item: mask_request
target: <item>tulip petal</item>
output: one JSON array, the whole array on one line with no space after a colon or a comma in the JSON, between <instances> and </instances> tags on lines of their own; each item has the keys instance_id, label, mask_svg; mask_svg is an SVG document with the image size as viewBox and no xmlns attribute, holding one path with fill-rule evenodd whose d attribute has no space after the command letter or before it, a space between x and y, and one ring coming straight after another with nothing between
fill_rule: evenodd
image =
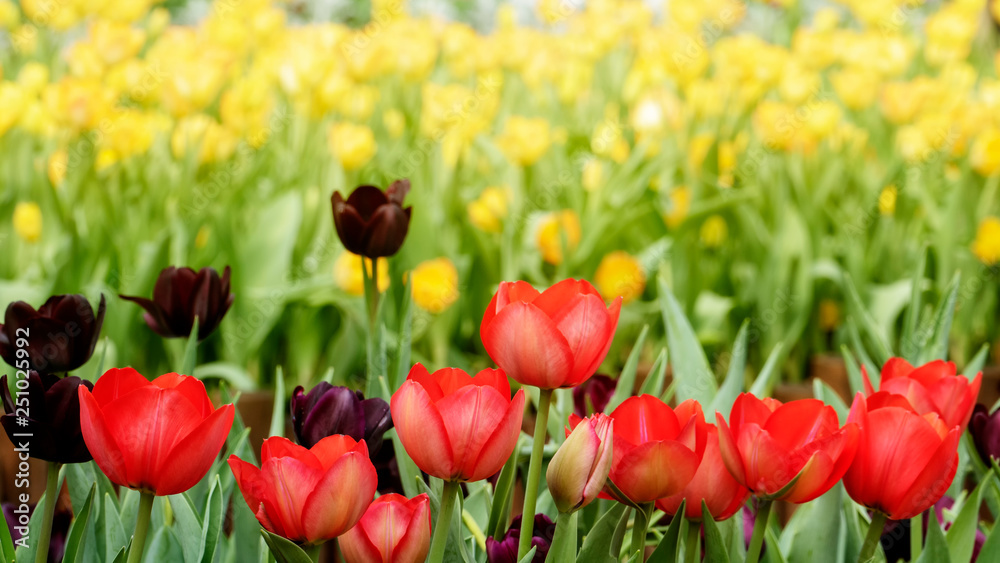
<instances>
[{"instance_id":1,"label":"tulip petal","mask_svg":"<svg viewBox=\"0 0 1000 563\"><path fill-rule=\"evenodd\" d=\"M835 466L835 460L824 450L816 450L798 473L798 477L791 489L781 496L781 500L792 503L803 503L814 499L826 492L830 488L825 486Z\"/></svg>"},{"instance_id":2,"label":"tulip petal","mask_svg":"<svg viewBox=\"0 0 1000 563\"><path fill-rule=\"evenodd\" d=\"M700 460L696 454L681 444L671 441L649 442L635 447L613 467L609 479L631 500L636 503L651 502L663 497L670 496L679 492L691 481L697 469Z\"/></svg>"},{"instance_id":3,"label":"tulip petal","mask_svg":"<svg viewBox=\"0 0 1000 563\"><path fill-rule=\"evenodd\" d=\"M356 524L370 504L377 488L377 474L368 457L359 452L350 452L341 457L318 481L305 503L301 514L306 538L312 542L331 539L344 533Z\"/></svg>"},{"instance_id":4,"label":"tulip petal","mask_svg":"<svg viewBox=\"0 0 1000 563\"><path fill-rule=\"evenodd\" d=\"M407 507L412 511L405 533L396 545L389 560L393 563L420 563L424 561L430 548L431 522L430 506L428 496L424 494L407 501Z\"/></svg>"},{"instance_id":5,"label":"tulip petal","mask_svg":"<svg viewBox=\"0 0 1000 563\"><path fill-rule=\"evenodd\" d=\"M797 475L808 459L792 457L791 452L777 441L765 430L754 423L746 423L741 429L736 443L746 471L746 486L757 495L771 495L781 490Z\"/></svg>"},{"instance_id":6,"label":"tulip petal","mask_svg":"<svg viewBox=\"0 0 1000 563\"><path fill-rule=\"evenodd\" d=\"M531 301L551 318L555 319L565 313L565 310L572 307L577 297L593 296L599 300L604 308L602 295L586 280L579 280L568 278L555 284L547 289Z\"/></svg>"},{"instance_id":7,"label":"tulip petal","mask_svg":"<svg viewBox=\"0 0 1000 563\"><path fill-rule=\"evenodd\" d=\"M150 383L162 389L175 389L201 414L201 418L205 418L212 414L215 410L208 396L204 383L195 377L188 375L183 375L175 373L170 373L159 376Z\"/></svg>"},{"instance_id":8,"label":"tulip petal","mask_svg":"<svg viewBox=\"0 0 1000 563\"><path fill-rule=\"evenodd\" d=\"M789 401L774 411L763 426L770 436L788 450L792 450L810 442L837 433L840 428L836 412L821 401L814 399Z\"/></svg>"},{"instance_id":9,"label":"tulip petal","mask_svg":"<svg viewBox=\"0 0 1000 563\"><path fill-rule=\"evenodd\" d=\"M614 432L617 437L625 439L633 445L637 445L650 441L672 440L677 438L681 430L677 417L672 409L657 397L650 395L642 395L627 398L609 415L614 421Z\"/></svg>"},{"instance_id":10,"label":"tulip petal","mask_svg":"<svg viewBox=\"0 0 1000 563\"><path fill-rule=\"evenodd\" d=\"M379 187L371 185L361 185L354 189L349 196L346 202L349 206L353 207L364 221L370 221L373 214L381 207L389 203L389 198Z\"/></svg>"},{"instance_id":11,"label":"tulip petal","mask_svg":"<svg viewBox=\"0 0 1000 563\"><path fill-rule=\"evenodd\" d=\"M134 390L150 386L150 382L133 368L127 367L125 368L113 368L105 372L94 384L93 396L99 405L104 406Z\"/></svg>"},{"instance_id":12,"label":"tulip petal","mask_svg":"<svg viewBox=\"0 0 1000 563\"><path fill-rule=\"evenodd\" d=\"M344 534L338 539L338 544L346 563L380 563L385 561L382 554L368 537L362 525L359 524L353 527Z\"/></svg>"},{"instance_id":13,"label":"tulip petal","mask_svg":"<svg viewBox=\"0 0 1000 563\"><path fill-rule=\"evenodd\" d=\"M158 496L181 493L191 488L207 474L224 444L232 426L235 411L233 405L228 404L219 408L174 446L166 458L162 460L158 470L159 477L156 489Z\"/></svg>"},{"instance_id":14,"label":"tulip petal","mask_svg":"<svg viewBox=\"0 0 1000 563\"><path fill-rule=\"evenodd\" d=\"M892 357L882 366L881 375L880 388L881 390L887 381L893 379L900 377L904 377L914 371L914 366L901 357Z\"/></svg>"},{"instance_id":15,"label":"tulip petal","mask_svg":"<svg viewBox=\"0 0 1000 563\"><path fill-rule=\"evenodd\" d=\"M262 499L267 496L266 490L263 490L261 483L261 472L258 467L241 459L235 455L231 455L228 459L228 463L243 497L251 511L255 513L259 510L262 504ZM274 529L268 528L268 530L277 533Z\"/></svg>"},{"instance_id":16,"label":"tulip petal","mask_svg":"<svg viewBox=\"0 0 1000 563\"><path fill-rule=\"evenodd\" d=\"M360 453L367 458L368 456L368 451L366 443L362 440L358 441L349 436L343 435L332 435L321 440L314 447L309 450L314 457L319 461L321 470L326 471L331 467L344 455L350 452L355 451Z\"/></svg>"},{"instance_id":17,"label":"tulip petal","mask_svg":"<svg viewBox=\"0 0 1000 563\"><path fill-rule=\"evenodd\" d=\"M127 468L124 456L113 434L106 423L102 409L93 395L85 386L79 386L78 391L80 403L81 430L88 448L94 456L94 460L109 479L119 485L128 485Z\"/></svg>"},{"instance_id":18,"label":"tulip petal","mask_svg":"<svg viewBox=\"0 0 1000 563\"><path fill-rule=\"evenodd\" d=\"M525 398L523 390L519 390L510 402L503 417L497 425L495 429L482 446L478 454L478 458L471 470L468 481L477 481L489 477L499 471L510 456L516 446L522 423Z\"/></svg>"},{"instance_id":19,"label":"tulip petal","mask_svg":"<svg viewBox=\"0 0 1000 563\"><path fill-rule=\"evenodd\" d=\"M297 459L311 468L317 471L322 470L322 465L316 457L308 448L295 444L282 436L271 436L264 440L261 450L261 465L270 459L288 457Z\"/></svg>"},{"instance_id":20,"label":"tulip petal","mask_svg":"<svg viewBox=\"0 0 1000 563\"><path fill-rule=\"evenodd\" d=\"M321 477L320 473L307 464L293 457L274 457L262 464L262 480L270 490L264 501L272 520L279 520L283 528L290 534L285 537L293 540L306 538L304 508ZM326 504L333 505L332 499L328 498Z\"/></svg>"},{"instance_id":21,"label":"tulip petal","mask_svg":"<svg viewBox=\"0 0 1000 563\"><path fill-rule=\"evenodd\" d=\"M959 463L957 448L963 431L961 427L953 427L941 443L909 487L901 496L885 498L892 519L901 519L910 518L930 507L942 497L953 482Z\"/></svg>"},{"instance_id":22,"label":"tulip petal","mask_svg":"<svg viewBox=\"0 0 1000 563\"><path fill-rule=\"evenodd\" d=\"M737 398L731 410L729 420L729 424L732 430L733 436L739 435L741 426L746 423L754 423L759 426L763 426L774 411L782 405L775 400L776 405L771 405L752 394L748 393L742 393Z\"/></svg>"},{"instance_id":23,"label":"tulip petal","mask_svg":"<svg viewBox=\"0 0 1000 563\"><path fill-rule=\"evenodd\" d=\"M482 335L484 346L491 357L510 377L523 384L533 385L545 389L559 388L566 384L574 362L573 355L565 338L548 316L532 304L514 302L503 308L486 328Z\"/></svg>"},{"instance_id":24,"label":"tulip petal","mask_svg":"<svg viewBox=\"0 0 1000 563\"><path fill-rule=\"evenodd\" d=\"M601 297L589 294L574 296L570 302L551 318L565 338L574 357L573 376L565 385L574 386L592 376L604 359L611 344L621 306L621 300L616 298L610 313Z\"/></svg>"},{"instance_id":25,"label":"tulip petal","mask_svg":"<svg viewBox=\"0 0 1000 563\"><path fill-rule=\"evenodd\" d=\"M511 302L531 302L541 294L526 282L519 281L515 282L501 282L498 290L493 296L485 311L484 315L480 328L480 335L485 334L487 326L493 321L499 311Z\"/></svg>"},{"instance_id":26,"label":"tulip petal","mask_svg":"<svg viewBox=\"0 0 1000 563\"><path fill-rule=\"evenodd\" d=\"M381 256L389 256L396 253L401 246L408 231L409 219L406 213L397 205L384 205L378 208L366 224L362 234L362 239L366 255L370 257Z\"/></svg>"},{"instance_id":27,"label":"tulip petal","mask_svg":"<svg viewBox=\"0 0 1000 563\"><path fill-rule=\"evenodd\" d=\"M720 450L720 454L727 469L730 473L741 485L746 486L747 482L746 470L743 461L736 443L736 439L721 413L716 412L716 417Z\"/></svg>"},{"instance_id":28,"label":"tulip petal","mask_svg":"<svg viewBox=\"0 0 1000 563\"><path fill-rule=\"evenodd\" d=\"M452 449L454 463L451 477L460 477L465 480L471 480L471 473L479 460L480 454L494 430L503 427L510 402L506 397L502 397L496 390L490 387L466 386L445 396L436 406L444 423Z\"/></svg>"},{"instance_id":29,"label":"tulip petal","mask_svg":"<svg viewBox=\"0 0 1000 563\"><path fill-rule=\"evenodd\" d=\"M941 378L935 384L928 386L930 398L934 406L934 412L939 412L948 426L965 426L968 422L978 397L979 388L981 384L981 374L977 374L971 383L965 376L946 376Z\"/></svg>"},{"instance_id":30,"label":"tulip petal","mask_svg":"<svg viewBox=\"0 0 1000 563\"><path fill-rule=\"evenodd\" d=\"M407 380L394 394L391 399L390 408L398 438L416 465L429 474L444 479L451 478L454 465L454 456L448 433L441 415L421 384L412 380Z\"/></svg>"}]
</instances>

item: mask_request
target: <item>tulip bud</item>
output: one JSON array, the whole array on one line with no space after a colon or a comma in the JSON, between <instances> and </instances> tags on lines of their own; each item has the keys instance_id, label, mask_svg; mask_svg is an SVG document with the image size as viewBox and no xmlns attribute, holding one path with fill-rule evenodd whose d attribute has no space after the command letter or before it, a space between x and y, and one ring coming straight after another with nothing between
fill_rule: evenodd
<instances>
[{"instance_id":1,"label":"tulip bud","mask_svg":"<svg viewBox=\"0 0 1000 563\"><path fill-rule=\"evenodd\" d=\"M411 207L403 208L402 204L410 188L410 180L403 179L393 182L385 192L375 186L363 185L355 189L345 201L340 192L334 192L332 199L334 221L338 235L347 250L353 253L370 258L386 257L396 254L402 245L407 233L411 215Z\"/></svg>"},{"instance_id":2,"label":"tulip bud","mask_svg":"<svg viewBox=\"0 0 1000 563\"><path fill-rule=\"evenodd\" d=\"M106 306L103 294L96 315L88 301L82 295L58 295L49 298L37 311L26 302L20 301L12 303L7 307L4 322L0 327L0 355L10 365L19 369L25 369L24 358L17 354L18 350L27 350L28 369L45 373L64 373L80 367L90 359L95 348L103 322Z\"/></svg>"},{"instance_id":3,"label":"tulip bud","mask_svg":"<svg viewBox=\"0 0 1000 563\"><path fill-rule=\"evenodd\" d=\"M32 370L28 378L27 396L30 404L30 417L25 425L19 425L21 419L15 414L16 399L10 393L6 374L0 380L0 394L6 414L0 417L0 421L13 442L27 442L31 457L57 463L79 463L89 461L92 457L82 436L78 388L83 386L90 390L94 387L92 383L74 376L62 378L52 374L40 374ZM27 439L15 438L15 434L30 435Z\"/></svg>"},{"instance_id":4,"label":"tulip bud","mask_svg":"<svg viewBox=\"0 0 1000 563\"><path fill-rule=\"evenodd\" d=\"M388 403L379 398L365 399L363 393L343 387L334 386L322 381L308 393L304 393L301 385L295 389L291 401L291 413L294 432L299 443L306 448L311 448L323 438L337 434L347 435L358 441L364 439L372 456L378 452L382 444L383 436L392 426Z\"/></svg>"},{"instance_id":5,"label":"tulip bud","mask_svg":"<svg viewBox=\"0 0 1000 563\"><path fill-rule=\"evenodd\" d=\"M512 520L509 530L499 541L490 536L486 540L487 563L519 563L517 555L522 516L517 516ZM537 548L531 563L543 563L551 546L556 527L552 520L543 514L537 514L534 519L533 534L531 546Z\"/></svg>"},{"instance_id":6,"label":"tulip bud","mask_svg":"<svg viewBox=\"0 0 1000 563\"><path fill-rule=\"evenodd\" d=\"M991 415L983 404L976 404L969 425L969 429L978 453L987 465L991 464L990 458L1000 461L1000 410L994 411Z\"/></svg>"},{"instance_id":7,"label":"tulip bud","mask_svg":"<svg viewBox=\"0 0 1000 563\"><path fill-rule=\"evenodd\" d=\"M573 430L551 460L546 473L546 479L549 491L558 510L564 513L569 513L584 507L595 499L604 486L612 461L613 441L613 420L606 415L597 414L592 417L585 419Z\"/></svg>"},{"instance_id":8,"label":"tulip bud","mask_svg":"<svg viewBox=\"0 0 1000 563\"><path fill-rule=\"evenodd\" d=\"M198 271L186 267L180 268L171 266L162 270L155 284L152 300L141 297L120 295L122 299L135 302L145 309L144 320L153 331L165 338L187 338L193 329L194 319L198 318L198 340L204 340L218 327L233 302L234 297L230 291L230 268L226 265L221 280L216 270L207 266Z\"/></svg>"}]
</instances>

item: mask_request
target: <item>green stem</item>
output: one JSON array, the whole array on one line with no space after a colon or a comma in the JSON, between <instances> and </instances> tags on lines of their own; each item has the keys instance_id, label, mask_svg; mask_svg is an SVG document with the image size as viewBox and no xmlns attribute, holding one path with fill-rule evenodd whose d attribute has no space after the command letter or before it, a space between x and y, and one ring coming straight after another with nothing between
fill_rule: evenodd
<instances>
[{"instance_id":1,"label":"green stem","mask_svg":"<svg viewBox=\"0 0 1000 563\"><path fill-rule=\"evenodd\" d=\"M685 556L687 563L697 563L701 560L700 537L701 526L700 522L688 520L688 533L685 548ZM705 517L712 517L706 514Z\"/></svg>"},{"instance_id":2,"label":"green stem","mask_svg":"<svg viewBox=\"0 0 1000 563\"><path fill-rule=\"evenodd\" d=\"M439 563L443 561L454 505L454 498L460 490L460 483L456 481L445 481L443 489L437 522L433 534L430 551L427 561L430 563Z\"/></svg>"},{"instance_id":3,"label":"green stem","mask_svg":"<svg viewBox=\"0 0 1000 563\"><path fill-rule=\"evenodd\" d=\"M573 522L575 513L566 513L560 512L557 517L556 526L552 542L547 556L545 562L548 563L556 563L571 562L576 560L576 527Z\"/></svg>"},{"instance_id":4,"label":"green stem","mask_svg":"<svg viewBox=\"0 0 1000 563\"><path fill-rule=\"evenodd\" d=\"M755 519L753 533L750 545L747 552L746 563L758 563L760 557L766 530L772 507L772 501L764 500L759 500L758 509Z\"/></svg>"},{"instance_id":5,"label":"green stem","mask_svg":"<svg viewBox=\"0 0 1000 563\"><path fill-rule=\"evenodd\" d=\"M539 396L538 411L536 416L532 450L530 458L528 475L525 484L525 492L518 548L518 560L522 559L530 549L533 535L533 528L538 487L540 481L543 458L543 452L547 431L547 424L553 390L549 389L539 389Z\"/></svg>"},{"instance_id":6,"label":"green stem","mask_svg":"<svg viewBox=\"0 0 1000 563\"><path fill-rule=\"evenodd\" d=\"M878 546L887 519L887 515L879 511L875 511L872 516L872 520L867 533L858 559L859 563L865 562L872 558ZM912 531L911 529L911 533L921 533Z\"/></svg>"},{"instance_id":7,"label":"green stem","mask_svg":"<svg viewBox=\"0 0 1000 563\"><path fill-rule=\"evenodd\" d=\"M366 397L372 397L377 395L377 379L380 375L381 366L376 366L376 358L378 354L378 307L380 295L377 282L378 278L378 260L361 257L364 282L364 288L368 317L368 335L366 348L367 356L367 384L365 390ZM370 276L367 266L370 262L371 268Z\"/></svg>"},{"instance_id":8,"label":"green stem","mask_svg":"<svg viewBox=\"0 0 1000 563\"><path fill-rule=\"evenodd\" d=\"M178 373L185 375L194 375L194 371L197 363L197 355L199 326L200 322L199 318L196 316L193 322L191 332L185 344L179 372Z\"/></svg>"},{"instance_id":9,"label":"green stem","mask_svg":"<svg viewBox=\"0 0 1000 563\"><path fill-rule=\"evenodd\" d=\"M923 529L923 513L919 513L910 519L910 530L911 534L910 538L911 556L911 561L916 561L919 557L922 551Z\"/></svg>"},{"instance_id":10,"label":"green stem","mask_svg":"<svg viewBox=\"0 0 1000 563\"><path fill-rule=\"evenodd\" d=\"M128 556L127 563L140 563L142 558L155 495L149 492L141 492L140 499L137 515L137 521L136 526Z\"/></svg>"},{"instance_id":11,"label":"green stem","mask_svg":"<svg viewBox=\"0 0 1000 563\"><path fill-rule=\"evenodd\" d=\"M644 503L639 505L639 509L635 511L630 550L632 555L638 552L642 553L645 548L646 538L650 516L653 509L653 503Z\"/></svg>"},{"instance_id":12,"label":"green stem","mask_svg":"<svg viewBox=\"0 0 1000 563\"><path fill-rule=\"evenodd\" d=\"M58 489L59 480L58 479L60 464L55 462L50 461L47 465L47 477L43 518L42 523L42 528L38 540L35 561L35 563L46 563L48 559L48 554L52 528L52 523L59 492Z\"/></svg>"}]
</instances>

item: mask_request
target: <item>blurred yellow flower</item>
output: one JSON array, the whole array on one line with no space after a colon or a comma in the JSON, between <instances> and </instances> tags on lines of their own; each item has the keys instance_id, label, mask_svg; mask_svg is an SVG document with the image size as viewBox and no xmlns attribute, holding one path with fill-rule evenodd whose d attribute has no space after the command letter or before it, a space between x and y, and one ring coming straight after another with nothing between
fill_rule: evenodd
<instances>
[{"instance_id":1,"label":"blurred yellow flower","mask_svg":"<svg viewBox=\"0 0 1000 563\"><path fill-rule=\"evenodd\" d=\"M636 258L623 251L615 251L604 256L595 273L595 283L602 296L606 301L610 301L619 296L623 296L623 302L628 303L641 296L645 288L646 276L640 263Z\"/></svg>"},{"instance_id":2,"label":"blurred yellow flower","mask_svg":"<svg viewBox=\"0 0 1000 563\"><path fill-rule=\"evenodd\" d=\"M415 304L422 309L435 314L442 312L451 306L459 297L457 269L449 259L444 257L441 257L422 262L411 272L412 278L412 293Z\"/></svg>"},{"instance_id":3,"label":"blurred yellow flower","mask_svg":"<svg viewBox=\"0 0 1000 563\"><path fill-rule=\"evenodd\" d=\"M392 139L397 139L401 137L405 131L406 121L404 114L398 109L392 108L383 112L382 119L383 124Z\"/></svg>"},{"instance_id":4,"label":"blurred yellow flower","mask_svg":"<svg viewBox=\"0 0 1000 563\"><path fill-rule=\"evenodd\" d=\"M194 244L196 249L202 249L206 247L208 243L211 232L211 229L206 225L202 225L199 229L196 235Z\"/></svg>"},{"instance_id":5,"label":"blurred yellow flower","mask_svg":"<svg viewBox=\"0 0 1000 563\"><path fill-rule=\"evenodd\" d=\"M171 139L171 148L175 158L183 158L191 151L196 151L198 162L203 163L209 163L221 161L229 158L235 150L238 140L234 134L223 127L213 118L204 114L196 114L181 119L176 124Z\"/></svg>"},{"instance_id":6,"label":"blurred yellow flower","mask_svg":"<svg viewBox=\"0 0 1000 563\"><path fill-rule=\"evenodd\" d=\"M836 329L840 323L840 308L836 301L829 299L823 299L819 302L818 315L818 323L822 331L826 332L830 332Z\"/></svg>"},{"instance_id":7,"label":"blurred yellow flower","mask_svg":"<svg viewBox=\"0 0 1000 563\"><path fill-rule=\"evenodd\" d=\"M0 82L0 105L3 109L0 113L0 136L4 135L19 119L28 100L23 90L16 83L6 82Z\"/></svg>"},{"instance_id":8,"label":"blurred yellow flower","mask_svg":"<svg viewBox=\"0 0 1000 563\"><path fill-rule=\"evenodd\" d=\"M582 185L585 190L589 192L596 192L600 190L603 185L604 179L604 165L598 158L588 158L584 164L582 172Z\"/></svg>"},{"instance_id":9,"label":"blurred yellow flower","mask_svg":"<svg viewBox=\"0 0 1000 563\"><path fill-rule=\"evenodd\" d=\"M340 289L352 295L359 296L364 295L364 275L361 268L363 259L369 275L371 275L371 262L359 256L344 250L336 259L333 268L333 275L335 283ZM388 263L386 258L378 258L378 274L377 285L380 292L384 292L389 285Z\"/></svg>"},{"instance_id":10,"label":"blurred yellow flower","mask_svg":"<svg viewBox=\"0 0 1000 563\"><path fill-rule=\"evenodd\" d=\"M1000 262L1000 218L989 216L982 220L978 227L976 236L972 244L971 250L978 260L988 266L992 266Z\"/></svg>"},{"instance_id":11,"label":"blurred yellow flower","mask_svg":"<svg viewBox=\"0 0 1000 563\"><path fill-rule=\"evenodd\" d=\"M867 69L848 67L830 74L830 80L837 95L847 107L856 110L862 110L872 105L878 93L880 80L877 74Z\"/></svg>"},{"instance_id":12,"label":"blurred yellow flower","mask_svg":"<svg viewBox=\"0 0 1000 563\"><path fill-rule=\"evenodd\" d=\"M700 234L700 238L703 245L708 248L712 249L720 247L725 241L728 235L727 223L723 217L719 215L712 215L705 220L701 227Z\"/></svg>"},{"instance_id":13,"label":"blurred yellow flower","mask_svg":"<svg viewBox=\"0 0 1000 563\"><path fill-rule=\"evenodd\" d=\"M972 167L980 174L986 176L992 175L1000 171L1000 130L996 127L990 127L979 134L976 138L971 148L969 156Z\"/></svg>"},{"instance_id":14,"label":"blurred yellow flower","mask_svg":"<svg viewBox=\"0 0 1000 563\"><path fill-rule=\"evenodd\" d=\"M521 166L530 166L539 160L548 150L552 142L551 128L549 122L543 118L531 118L513 115L507 118L503 130L496 139L496 143L512 162Z\"/></svg>"},{"instance_id":15,"label":"blurred yellow flower","mask_svg":"<svg viewBox=\"0 0 1000 563\"><path fill-rule=\"evenodd\" d=\"M9 30L14 29L20 22L20 14L16 4L9 0L0 0L0 29Z\"/></svg>"},{"instance_id":16,"label":"blurred yellow flower","mask_svg":"<svg viewBox=\"0 0 1000 563\"><path fill-rule=\"evenodd\" d=\"M664 216L665 224L671 229L675 229L683 223L687 216L690 210L691 200L691 193L689 188L685 186L675 186L669 193L669 207Z\"/></svg>"},{"instance_id":17,"label":"blurred yellow flower","mask_svg":"<svg viewBox=\"0 0 1000 563\"><path fill-rule=\"evenodd\" d=\"M36 61L30 61L25 64L18 73L17 82L28 95L36 96L40 94L48 83L49 79L49 67Z\"/></svg>"},{"instance_id":18,"label":"blurred yellow flower","mask_svg":"<svg viewBox=\"0 0 1000 563\"><path fill-rule=\"evenodd\" d=\"M370 161L377 151L377 147L374 135L370 128L365 125L360 125L349 122L341 122L331 125L328 134L328 145L332 153L338 160L344 169L349 171L358 169Z\"/></svg>"},{"instance_id":19,"label":"blurred yellow flower","mask_svg":"<svg viewBox=\"0 0 1000 563\"><path fill-rule=\"evenodd\" d=\"M27 242L33 243L40 239L42 231L42 211L38 204L34 202L20 202L15 207L13 215L13 226L15 231L20 238Z\"/></svg>"},{"instance_id":20,"label":"blurred yellow flower","mask_svg":"<svg viewBox=\"0 0 1000 563\"><path fill-rule=\"evenodd\" d=\"M879 213L884 216L890 216L894 214L898 195L898 191L896 185L889 185L882 190L878 199L878 205Z\"/></svg>"},{"instance_id":21,"label":"blurred yellow flower","mask_svg":"<svg viewBox=\"0 0 1000 563\"><path fill-rule=\"evenodd\" d=\"M561 211L548 213L539 222L536 237L536 242L544 260L550 264L559 265L563 260L563 245L570 251L574 250L581 240L581 228L579 217L575 211L566 209Z\"/></svg>"},{"instance_id":22,"label":"blurred yellow flower","mask_svg":"<svg viewBox=\"0 0 1000 563\"><path fill-rule=\"evenodd\" d=\"M467 209L471 223L482 231L497 233L502 231L502 221L506 218L508 211L509 189L502 187L486 187L478 198L468 204Z\"/></svg>"},{"instance_id":23,"label":"blurred yellow flower","mask_svg":"<svg viewBox=\"0 0 1000 563\"><path fill-rule=\"evenodd\" d=\"M136 55L144 45L146 38L144 30L131 27L129 24L100 19L92 21L89 30L89 39L105 64L109 66L120 62Z\"/></svg>"},{"instance_id":24,"label":"blurred yellow flower","mask_svg":"<svg viewBox=\"0 0 1000 563\"><path fill-rule=\"evenodd\" d=\"M38 49L38 39L39 33L37 28L33 25L26 23L17 27L10 33L12 45L17 52L24 56L34 55Z\"/></svg>"},{"instance_id":25,"label":"blurred yellow flower","mask_svg":"<svg viewBox=\"0 0 1000 563\"><path fill-rule=\"evenodd\" d=\"M69 164L69 157L66 148L60 148L52 153L48 159L47 168L47 174L51 184L55 187L60 187L65 178Z\"/></svg>"}]
</instances>

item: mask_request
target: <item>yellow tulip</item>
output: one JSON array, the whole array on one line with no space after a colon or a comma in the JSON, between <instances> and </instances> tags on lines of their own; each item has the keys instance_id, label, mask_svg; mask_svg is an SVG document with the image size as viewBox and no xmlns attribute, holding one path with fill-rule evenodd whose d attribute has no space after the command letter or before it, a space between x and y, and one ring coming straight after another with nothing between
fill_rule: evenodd
<instances>
[{"instance_id":1,"label":"yellow tulip","mask_svg":"<svg viewBox=\"0 0 1000 563\"><path fill-rule=\"evenodd\" d=\"M988 266L992 266L1000 262L1000 220L996 217L990 216L982 220L978 227L976 236L972 244L971 250L976 257L984 264Z\"/></svg>"},{"instance_id":2,"label":"yellow tulip","mask_svg":"<svg viewBox=\"0 0 1000 563\"><path fill-rule=\"evenodd\" d=\"M65 178L69 164L69 157L66 148L60 148L52 153L48 159L47 168L47 174L51 184L55 187L60 187Z\"/></svg>"},{"instance_id":3,"label":"yellow tulip","mask_svg":"<svg viewBox=\"0 0 1000 563\"><path fill-rule=\"evenodd\" d=\"M557 265L563 262L563 245L570 251L574 250L581 240L581 229L579 217L575 211L571 210L547 213L539 223L536 235L536 243L545 261L551 264Z\"/></svg>"},{"instance_id":4,"label":"yellow tulip","mask_svg":"<svg viewBox=\"0 0 1000 563\"><path fill-rule=\"evenodd\" d=\"M411 273L412 293L415 304L423 310L436 314L443 312L451 306L459 298L458 279L458 273L456 267L448 258L441 257L422 262Z\"/></svg>"},{"instance_id":5,"label":"yellow tulip","mask_svg":"<svg viewBox=\"0 0 1000 563\"><path fill-rule=\"evenodd\" d=\"M359 125L348 122L342 122L331 125L328 134L328 142L330 150L346 171L355 170L362 167L370 161L377 151L377 145L372 130L365 125Z\"/></svg>"},{"instance_id":6,"label":"yellow tulip","mask_svg":"<svg viewBox=\"0 0 1000 563\"><path fill-rule=\"evenodd\" d=\"M2 136L18 122L21 113L24 109L28 102L28 98L22 88L15 83L7 82L0 82L0 107L4 108L0 113L0 136Z\"/></svg>"},{"instance_id":7,"label":"yellow tulip","mask_svg":"<svg viewBox=\"0 0 1000 563\"><path fill-rule=\"evenodd\" d=\"M335 260L333 268L333 275L335 283L340 289L352 295L359 296L364 295L364 275L361 268L363 260L368 273L371 276L371 263L363 257L344 251ZM380 292L384 292L389 286L388 261L384 258L378 258L378 274L377 285Z\"/></svg>"},{"instance_id":8,"label":"yellow tulip","mask_svg":"<svg viewBox=\"0 0 1000 563\"><path fill-rule=\"evenodd\" d=\"M512 162L520 166L530 166L539 160L549 149L552 143L552 134L549 122L543 118L529 118L515 115L507 118L502 132L496 139L496 143Z\"/></svg>"},{"instance_id":9,"label":"yellow tulip","mask_svg":"<svg viewBox=\"0 0 1000 563\"><path fill-rule=\"evenodd\" d=\"M40 239L42 232L42 211L36 202L20 202L15 207L13 215L13 227L18 236L23 240L30 243L36 242Z\"/></svg>"},{"instance_id":10,"label":"yellow tulip","mask_svg":"<svg viewBox=\"0 0 1000 563\"><path fill-rule=\"evenodd\" d=\"M994 127L985 130L977 136L971 148L969 158L973 168L982 175L989 176L994 174L1000 171L1000 129Z\"/></svg>"},{"instance_id":11,"label":"yellow tulip","mask_svg":"<svg viewBox=\"0 0 1000 563\"><path fill-rule=\"evenodd\" d=\"M582 185L585 190L589 192L596 192L600 190L603 185L605 173L603 164L598 158L588 158L584 164L582 172Z\"/></svg>"},{"instance_id":12,"label":"yellow tulip","mask_svg":"<svg viewBox=\"0 0 1000 563\"><path fill-rule=\"evenodd\" d=\"M685 186L676 186L669 192L669 208L664 216L665 224L671 229L675 229L680 226L687 217L690 210L691 200L691 194L690 189Z\"/></svg>"},{"instance_id":13,"label":"yellow tulip","mask_svg":"<svg viewBox=\"0 0 1000 563\"><path fill-rule=\"evenodd\" d=\"M595 284L605 300L610 301L619 296L623 296L623 302L627 303L641 296L645 288L646 276L640 263L636 258L623 251L616 251L604 256L595 273Z\"/></svg>"},{"instance_id":14,"label":"yellow tulip","mask_svg":"<svg viewBox=\"0 0 1000 563\"><path fill-rule=\"evenodd\" d=\"M882 190L878 199L878 206L880 214L884 216L890 216L894 214L898 195L898 189L893 185L889 185Z\"/></svg>"},{"instance_id":15,"label":"yellow tulip","mask_svg":"<svg viewBox=\"0 0 1000 563\"><path fill-rule=\"evenodd\" d=\"M401 137L405 131L406 121L404 114L398 109L392 108L383 112L382 119L383 125L386 129L392 139L397 139Z\"/></svg>"},{"instance_id":16,"label":"yellow tulip","mask_svg":"<svg viewBox=\"0 0 1000 563\"><path fill-rule=\"evenodd\" d=\"M486 232L499 233L502 229L502 221L506 218L508 211L509 188L499 187L486 187L478 198L468 204L467 209L470 220L474 226Z\"/></svg>"},{"instance_id":17,"label":"yellow tulip","mask_svg":"<svg viewBox=\"0 0 1000 563\"><path fill-rule=\"evenodd\" d=\"M712 249L720 247L725 241L728 235L727 223L723 217L719 215L712 215L702 224L700 232L700 238L703 245L708 248Z\"/></svg>"}]
</instances>

